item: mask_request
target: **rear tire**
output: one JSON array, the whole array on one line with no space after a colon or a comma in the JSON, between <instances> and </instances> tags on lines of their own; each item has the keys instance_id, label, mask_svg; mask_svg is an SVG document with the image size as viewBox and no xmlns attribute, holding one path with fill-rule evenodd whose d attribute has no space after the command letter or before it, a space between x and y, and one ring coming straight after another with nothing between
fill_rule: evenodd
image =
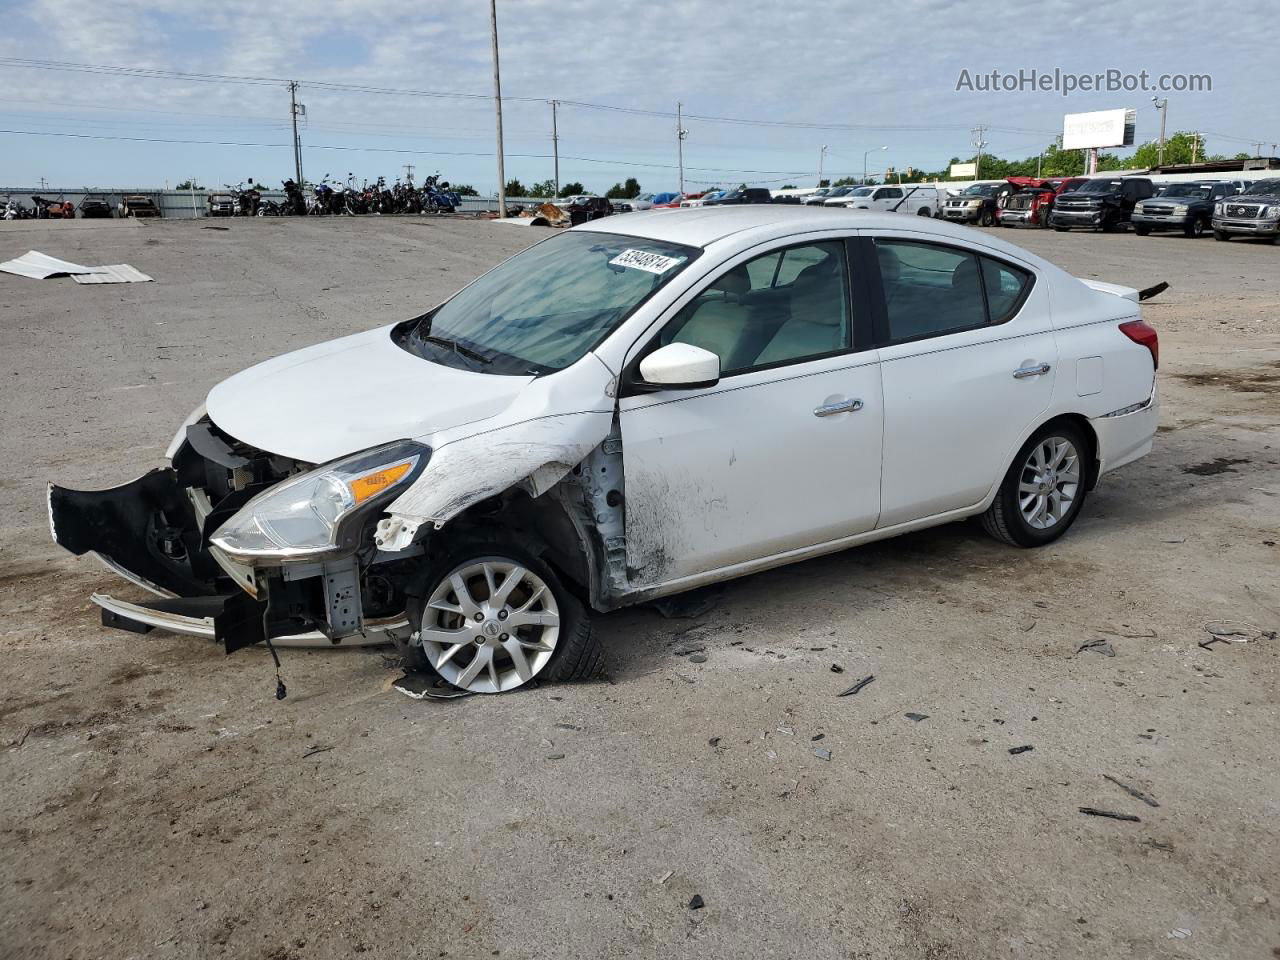
<instances>
[{"instance_id":1,"label":"rear tire","mask_svg":"<svg viewBox=\"0 0 1280 960\"><path fill-rule=\"evenodd\" d=\"M1184 227L1184 236L1188 238L1201 238L1204 234L1206 225L1203 218L1197 217Z\"/></svg>"},{"instance_id":2,"label":"rear tire","mask_svg":"<svg viewBox=\"0 0 1280 960\"><path fill-rule=\"evenodd\" d=\"M1043 546L1059 538L1074 522L1086 498L1089 475L1089 447L1078 429L1067 424L1051 425L1037 432L1021 449L1003 479L994 501L982 517L983 526L991 536L1011 545L1023 547Z\"/></svg>"},{"instance_id":3,"label":"rear tire","mask_svg":"<svg viewBox=\"0 0 1280 960\"><path fill-rule=\"evenodd\" d=\"M406 668L435 672L451 684L478 693L508 692L536 680L555 682L596 678L603 670L603 652L594 632L591 613L541 558L496 534L469 535L430 563L419 580L420 594L408 598L407 615L415 635L401 649ZM468 595L462 598L455 584L460 582ZM508 591L508 577L518 578ZM468 671L477 658L482 664Z\"/></svg>"}]
</instances>

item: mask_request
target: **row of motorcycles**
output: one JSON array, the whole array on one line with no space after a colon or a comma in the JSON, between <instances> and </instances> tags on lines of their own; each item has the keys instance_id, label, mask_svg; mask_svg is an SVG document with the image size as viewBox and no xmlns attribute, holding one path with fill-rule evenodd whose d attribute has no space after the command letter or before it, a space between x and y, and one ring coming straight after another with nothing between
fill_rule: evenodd
<instances>
[{"instance_id":1,"label":"row of motorcycles","mask_svg":"<svg viewBox=\"0 0 1280 960\"><path fill-rule=\"evenodd\" d=\"M283 182L284 200L278 201L263 197L258 185L251 180L247 187L226 185L227 193L211 193L208 199L210 216L278 216L400 214L436 214L453 213L461 203L460 195L450 190L448 181L441 181L437 175L428 176L419 187L409 180L388 185L384 177L358 186L350 173L346 182L331 181L327 174L321 181L312 185L312 194L309 198L292 178Z\"/></svg>"}]
</instances>

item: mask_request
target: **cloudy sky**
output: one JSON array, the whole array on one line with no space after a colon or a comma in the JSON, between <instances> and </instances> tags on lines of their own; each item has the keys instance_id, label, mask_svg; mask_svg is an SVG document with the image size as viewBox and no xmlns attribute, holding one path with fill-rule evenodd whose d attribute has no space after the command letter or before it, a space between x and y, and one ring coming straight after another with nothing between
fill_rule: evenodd
<instances>
[{"instance_id":1,"label":"cloudy sky","mask_svg":"<svg viewBox=\"0 0 1280 960\"><path fill-rule=\"evenodd\" d=\"M552 177L549 98L567 101L559 110L561 177L600 191L630 175L652 190L676 189L676 101L687 111L686 183L814 183L822 145L828 175L860 174L867 149L870 169L943 166L951 157L972 155L972 128L983 123L989 151L1008 157L1032 156L1061 132L1063 113L1137 107L1139 141L1155 138L1159 123L1148 92L986 92L955 89L960 75L1027 70L1211 75L1212 92L1169 93L1169 130L1202 130L1210 151L1231 154L1280 141L1275 19L1259 3L1115 2L1104 5L1046 0L1033 8L1005 2L906 0L880 7L827 0L623 3L612 0L498 0L508 175L529 182ZM171 184L195 175L206 186L254 179L275 184L292 172L286 79L298 79L308 115L302 132L305 175L393 179L406 165L490 192L496 185L488 8L486 0L439 0L419 6L391 0L277 0L269 4L239 0L0 0L0 187L48 182L54 186ZM50 66L50 62L250 78L255 82L143 76ZM335 89L325 83L418 92L414 94Z\"/></svg>"}]
</instances>

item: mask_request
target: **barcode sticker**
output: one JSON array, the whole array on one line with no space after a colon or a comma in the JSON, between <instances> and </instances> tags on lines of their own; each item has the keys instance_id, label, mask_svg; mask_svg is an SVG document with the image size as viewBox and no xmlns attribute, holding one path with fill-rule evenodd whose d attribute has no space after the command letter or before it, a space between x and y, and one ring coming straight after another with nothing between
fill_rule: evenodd
<instances>
[{"instance_id":1,"label":"barcode sticker","mask_svg":"<svg viewBox=\"0 0 1280 960\"><path fill-rule=\"evenodd\" d=\"M655 253L633 249L628 249L609 261L610 265L637 269L655 274L662 274L683 262L684 258L667 256Z\"/></svg>"}]
</instances>

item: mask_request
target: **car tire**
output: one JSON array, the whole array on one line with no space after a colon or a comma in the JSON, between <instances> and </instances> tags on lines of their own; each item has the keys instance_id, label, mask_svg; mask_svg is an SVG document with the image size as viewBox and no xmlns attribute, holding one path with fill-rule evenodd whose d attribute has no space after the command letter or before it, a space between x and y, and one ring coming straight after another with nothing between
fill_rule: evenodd
<instances>
[{"instance_id":1,"label":"car tire","mask_svg":"<svg viewBox=\"0 0 1280 960\"><path fill-rule=\"evenodd\" d=\"M1135 234L1139 236L1146 236L1150 235L1151 231L1150 227L1142 225L1135 225L1133 229Z\"/></svg>"},{"instance_id":2,"label":"car tire","mask_svg":"<svg viewBox=\"0 0 1280 960\"><path fill-rule=\"evenodd\" d=\"M1218 230L1213 230L1214 240L1224 242L1231 240L1231 236L1226 232Z\"/></svg>"},{"instance_id":3,"label":"car tire","mask_svg":"<svg viewBox=\"0 0 1280 960\"><path fill-rule=\"evenodd\" d=\"M1203 218L1197 217L1184 227L1184 237L1197 239L1203 236L1206 228L1205 222Z\"/></svg>"},{"instance_id":4,"label":"car tire","mask_svg":"<svg viewBox=\"0 0 1280 960\"><path fill-rule=\"evenodd\" d=\"M988 228L994 226L994 218L993 213L989 210L984 209L979 216L978 221L979 226Z\"/></svg>"},{"instance_id":5,"label":"car tire","mask_svg":"<svg viewBox=\"0 0 1280 960\"><path fill-rule=\"evenodd\" d=\"M1087 495L1090 448L1077 428L1065 423L1045 426L1023 445L1002 480L995 499L982 517L982 525L991 536L1008 544L1021 547L1043 546L1059 538L1075 521Z\"/></svg>"},{"instance_id":6,"label":"car tire","mask_svg":"<svg viewBox=\"0 0 1280 960\"><path fill-rule=\"evenodd\" d=\"M452 685L476 693L498 693L517 689L535 680L553 682L589 679L601 675L604 655L595 633L591 613L542 558L497 533L468 536L430 562L419 579L420 593L409 598L406 610L414 635L399 647L406 668L435 672ZM554 636L549 623L524 623L501 630L523 612L522 605L535 604L529 616L555 617ZM488 606L490 582L501 594L511 576L520 577L501 608ZM461 613L474 607L483 613L483 621ZM458 582L469 592L465 598L458 593ZM448 638L456 630L458 641ZM517 666L517 653L524 667Z\"/></svg>"},{"instance_id":7,"label":"car tire","mask_svg":"<svg viewBox=\"0 0 1280 960\"><path fill-rule=\"evenodd\" d=\"M1068 232L1069 228L1064 226L1054 225L1053 228L1056 232Z\"/></svg>"},{"instance_id":8,"label":"car tire","mask_svg":"<svg viewBox=\"0 0 1280 960\"><path fill-rule=\"evenodd\" d=\"M917 216L922 216L928 218L932 217L932 212L926 207L922 207L917 210Z\"/></svg>"}]
</instances>

